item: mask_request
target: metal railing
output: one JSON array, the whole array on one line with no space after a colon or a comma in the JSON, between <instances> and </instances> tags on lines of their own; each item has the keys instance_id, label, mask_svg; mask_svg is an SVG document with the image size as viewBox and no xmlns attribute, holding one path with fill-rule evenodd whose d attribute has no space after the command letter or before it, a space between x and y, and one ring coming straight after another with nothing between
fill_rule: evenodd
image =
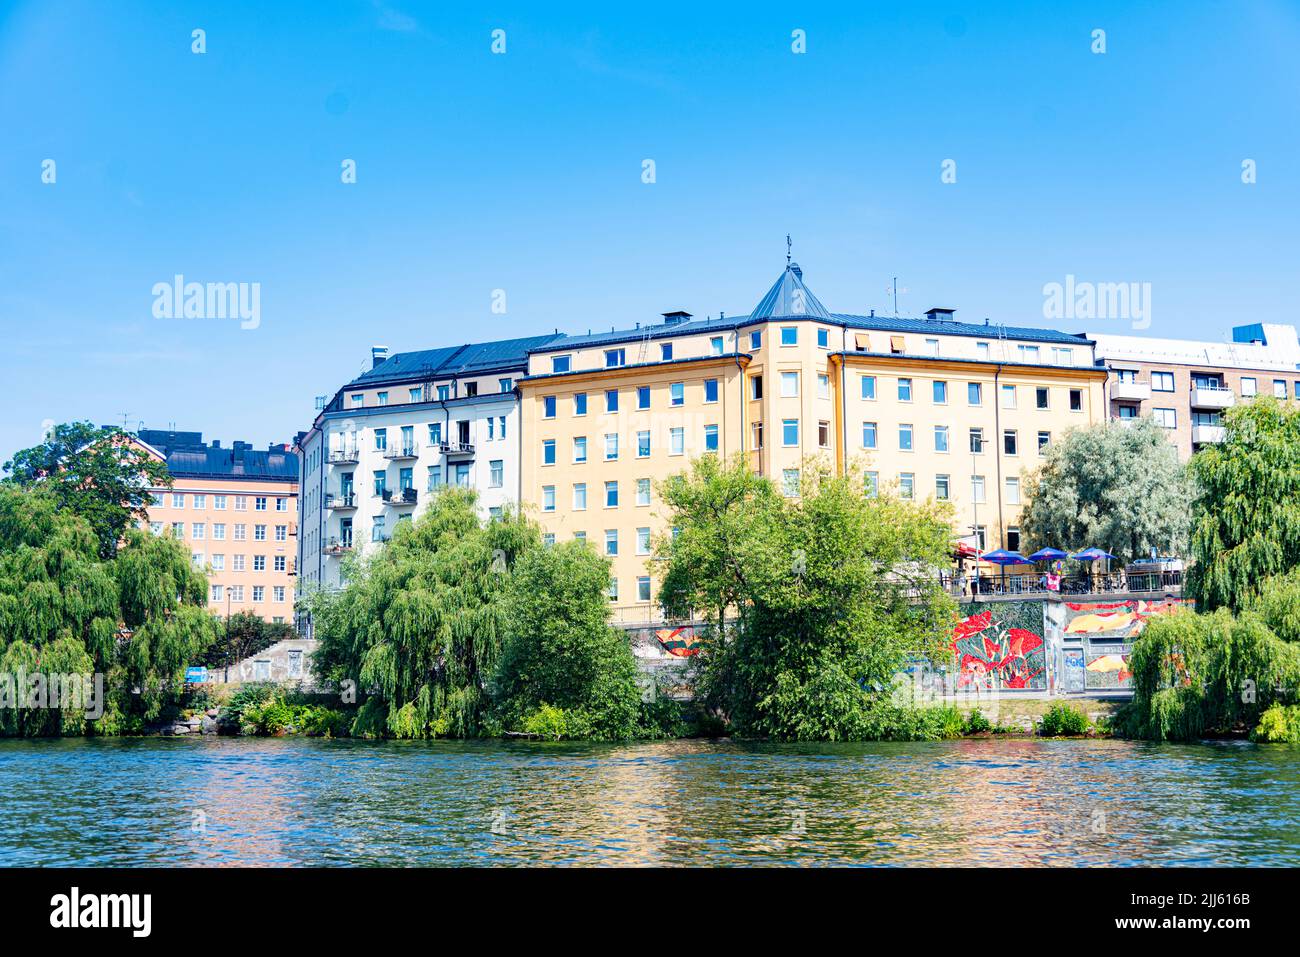
<instances>
[{"instance_id":1,"label":"metal railing","mask_svg":"<svg viewBox=\"0 0 1300 957\"><path fill-rule=\"evenodd\" d=\"M418 458L419 454L417 447L413 444L386 448L383 452L383 457L390 460L401 459Z\"/></svg>"},{"instance_id":2,"label":"metal railing","mask_svg":"<svg viewBox=\"0 0 1300 957\"><path fill-rule=\"evenodd\" d=\"M440 446L441 452L445 455L473 455L475 452L475 447L472 443L453 441L443 441Z\"/></svg>"},{"instance_id":3,"label":"metal railing","mask_svg":"<svg viewBox=\"0 0 1300 957\"><path fill-rule=\"evenodd\" d=\"M945 578L945 587L956 597L972 597L1014 595L1043 595L1048 594L1077 595L1119 593L1159 593L1182 590L1183 572L1179 570L1130 574L1122 572L1108 574L1061 576L1059 592L1047 589L1047 576L1039 574L982 575L977 578L967 577Z\"/></svg>"},{"instance_id":4,"label":"metal railing","mask_svg":"<svg viewBox=\"0 0 1300 957\"><path fill-rule=\"evenodd\" d=\"M351 509L356 507L356 494L350 491L349 493L337 494L328 493L325 497L325 505L327 509Z\"/></svg>"},{"instance_id":5,"label":"metal railing","mask_svg":"<svg viewBox=\"0 0 1300 957\"><path fill-rule=\"evenodd\" d=\"M418 499L418 491L412 487L396 489L385 488L382 492L382 500L392 505L413 505L417 503Z\"/></svg>"},{"instance_id":6,"label":"metal railing","mask_svg":"<svg viewBox=\"0 0 1300 957\"><path fill-rule=\"evenodd\" d=\"M357 464L359 461L359 451L354 448L350 449L330 450L328 460L330 464Z\"/></svg>"}]
</instances>

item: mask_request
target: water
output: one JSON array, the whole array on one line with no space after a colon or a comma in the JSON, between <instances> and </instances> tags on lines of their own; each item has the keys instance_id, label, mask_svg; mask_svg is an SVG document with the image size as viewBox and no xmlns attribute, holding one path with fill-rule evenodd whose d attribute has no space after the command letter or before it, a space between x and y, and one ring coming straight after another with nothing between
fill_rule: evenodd
<instances>
[{"instance_id":1,"label":"water","mask_svg":"<svg viewBox=\"0 0 1300 957\"><path fill-rule=\"evenodd\" d=\"M689 741L615 746L526 743L207 739L0 740L0 865L489 865L554 864L699 865L1300 865L1300 750L1244 744L1176 746L1110 741L969 740L935 743L788 746Z\"/></svg>"}]
</instances>

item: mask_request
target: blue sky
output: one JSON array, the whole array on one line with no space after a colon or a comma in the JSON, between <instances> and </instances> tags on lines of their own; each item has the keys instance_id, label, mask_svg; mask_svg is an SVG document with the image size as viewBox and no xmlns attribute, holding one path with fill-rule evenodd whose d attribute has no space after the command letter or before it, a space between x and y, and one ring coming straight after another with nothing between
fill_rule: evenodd
<instances>
[{"instance_id":1,"label":"blue sky","mask_svg":"<svg viewBox=\"0 0 1300 957\"><path fill-rule=\"evenodd\" d=\"M1072 13L1049 3L743 5L717 11L702 4L497 5L479 10L415 2L153 3L0 0L0 306L7 408L0 420L0 457L39 440L43 421L79 419L193 429L226 440L283 440L311 423L314 401L362 370L376 342L397 351L509 336L630 326L679 307L700 315L749 311L783 268L787 231L811 289L835 312L890 311L889 280L899 276L901 313L953 305L962 319L1044 326L1042 286L1072 274L1084 280L1152 283L1150 334L1222 340L1234 321L1294 321L1300 184L1300 3L1085 4ZM244 331L232 320L154 318L152 286L179 273L192 281L260 283L261 325ZM1241 183L1242 160L1257 161L1258 183ZM342 160L356 160L357 183L340 182ZM491 53L492 30L506 30L506 54ZM206 54L191 53L193 29L206 30ZM943 160L956 160L957 182L940 182ZM506 315L491 312L494 289L506 290ZM656 161L656 183L642 183L642 160ZM794 29L806 31L806 54L791 52ZM1106 53L1090 52L1096 28L1106 30ZM56 182L41 183L44 160L56 160Z\"/></svg>"}]
</instances>

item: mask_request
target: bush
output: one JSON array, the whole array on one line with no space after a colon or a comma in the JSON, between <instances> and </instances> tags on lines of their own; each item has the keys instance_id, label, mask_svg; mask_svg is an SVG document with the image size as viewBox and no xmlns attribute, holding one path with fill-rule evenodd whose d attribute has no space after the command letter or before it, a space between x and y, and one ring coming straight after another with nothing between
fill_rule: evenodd
<instances>
[{"instance_id":1,"label":"bush","mask_svg":"<svg viewBox=\"0 0 1300 957\"><path fill-rule=\"evenodd\" d=\"M964 728L964 733L968 735L990 733L994 730L994 726L984 715L980 710L973 708L966 720Z\"/></svg>"},{"instance_id":2,"label":"bush","mask_svg":"<svg viewBox=\"0 0 1300 957\"><path fill-rule=\"evenodd\" d=\"M1040 733L1045 736L1057 737L1062 736L1076 736L1086 734L1092 726L1086 715L1080 711L1063 703L1056 703L1051 706L1043 716L1040 726Z\"/></svg>"},{"instance_id":3,"label":"bush","mask_svg":"<svg viewBox=\"0 0 1300 957\"><path fill-rule=\"evenodd\" d=\"M535 735L548 740L560 740L569 736L569 716L564 709L542 703L538 709L525 717L522 723L522 730L526 733Z\"/></svg>"},{"instance_id":4,"label":"bush","mask_svg":"<svg viewBox=\"0 0 1300 957\"><path fill-rule=\"evenodd\" d=\"M1300 706L1273 705L1262 714L1259 723L1251 733L1251 740L1261 743L1300 743Z\"/></svg>"}]
</instances>

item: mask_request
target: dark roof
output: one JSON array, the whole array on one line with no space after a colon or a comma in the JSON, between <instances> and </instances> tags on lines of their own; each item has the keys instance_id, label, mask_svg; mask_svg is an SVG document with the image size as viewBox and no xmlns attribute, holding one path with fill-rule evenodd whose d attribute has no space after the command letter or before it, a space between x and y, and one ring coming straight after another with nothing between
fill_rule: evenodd
<instances>
[{"instance_id":1,"label":"dark roof","mask_svg":"<svg viewBox=\"0 0 1300 957\"><path fill-rule=\"evenodd\" d=\"M345 387L377 384L433 377L444 378L518 367L526 367L528 351L543 346L560 336L556 334L543 335L396 354L352 381Z\"/></svg>"},{"instance_id":2,"label":"dark roof","mask_svg":"<svg viewBox=\"0 0 1300 957\"><path fill-rule=\"evenodd\" d=\"M201 432L141 429L136 434L140 440L161 453L165 458L168 471L175 477L236 478L257 478L287 481L299 479L299 463L297 454L274 445L266 450L254 450L248 442L236 441L226 449L215 440L210 447L204 444Z\"/></svg>"},{"instance_id":3,"label":"dark roof","mask_svg":"<svg viewBox=\"0 0 1300 957\"><path fill-rule=\"evenodd\" d=\"M1042 328L1009 326L998 324L976 324L942 320L920 319L904 317L861 316L846 314L834 314L831 319L853 328L891 332L958 335L990 339L1005 338L1079 345L1088 345L1091 341L1086 336Z\"/></svg>"},{"instance_id":4,"label":"dark roof","mask_svg":"<svg viewBox=\"0 0 1300 957\"><path fill-rule=\"evenodd\" d=\"M820 319L831 320L831 315L803 282L803 273L798 264L789 263L781 276L752 311L749 318L753 321L782 318Z\"/></svg>"},{"instance_id":5,"label":"dark roof","mask_svg":"<svg viewBox=\"0 0 1300 957\"><path fill-rule=\"evenodd\" d=\"M589 346L614 345L648 339L658 339L711 331L726 331L749 321L748 317L720 319L698 319L672 324L655 324L629 330L617 330L583 335L552 337L550 342L528 350L532 352L543 352L562 351Z\"/></svg>"}]
</instances>

